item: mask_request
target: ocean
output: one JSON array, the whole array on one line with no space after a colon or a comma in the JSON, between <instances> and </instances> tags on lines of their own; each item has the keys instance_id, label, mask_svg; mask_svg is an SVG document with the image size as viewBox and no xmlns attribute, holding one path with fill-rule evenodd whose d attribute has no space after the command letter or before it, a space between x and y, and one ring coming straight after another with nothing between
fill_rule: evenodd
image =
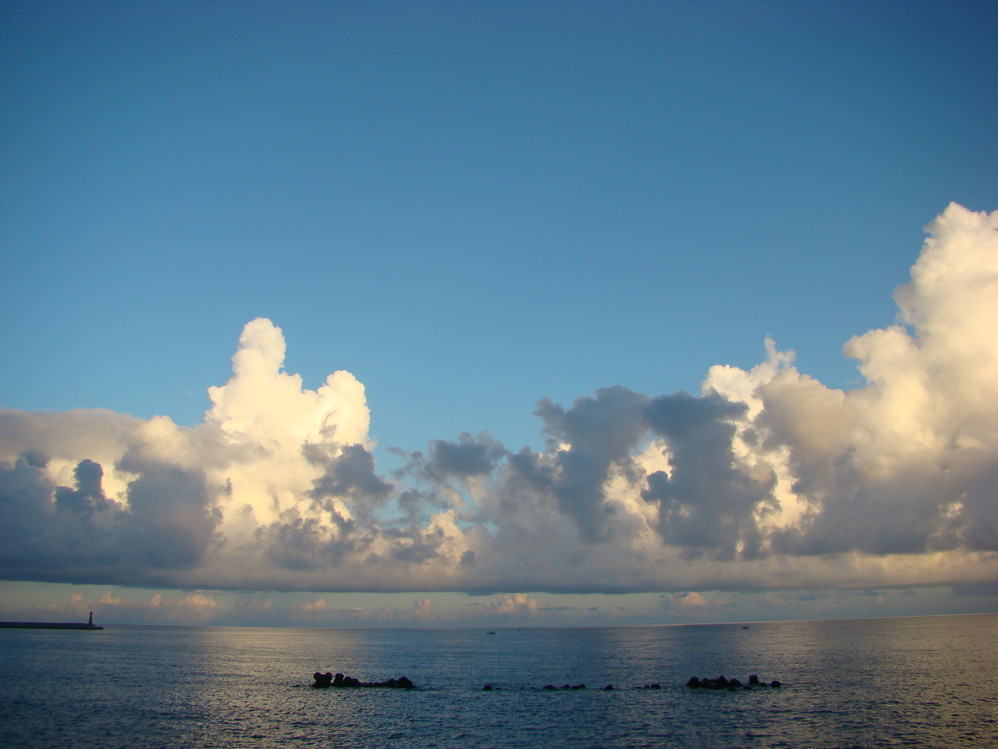
<instances>
[{"instance_id":1,"label":"ocean","mask_svg":"<svg viewBox=\"0 0 998 749\"><path fill-rule=\"evenodd\" d=\"M612 628L464 629L330 629L108 626L102 631L0 630L0 747L536 747L998 747L998 615L962 616L774 623ZM313 689L313 672L339 672L371 682L407 675L416 689ZM687 688L688 678L724 676L746 681L750 673L783 686L719 691Z\"/></svg>"}]
</instances>

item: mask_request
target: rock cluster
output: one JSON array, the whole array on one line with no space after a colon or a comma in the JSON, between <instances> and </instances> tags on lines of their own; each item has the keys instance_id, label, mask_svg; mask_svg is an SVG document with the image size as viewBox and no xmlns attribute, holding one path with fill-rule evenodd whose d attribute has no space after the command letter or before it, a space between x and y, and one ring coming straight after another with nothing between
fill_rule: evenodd
<instances>
[{"instance_id":1,"label":"rock cluster","mask_svg":"<svg viewBox=\"0 0 998 749\"><path fill-rule=\"evenodd\" d=\"M756 674L751 674L747 681L743 682L736 678L729 679L722 675L714 678L692 676L687 682L686 686L693 689L726 690L733 691L739 689L749 690L756 687L763 688L780 688L782 685L780 681L774 680L767 682L760 680ZM543 691L585 690L587 686L583 683L572 685L567 683L560 687L553 684L548 684L539 689ZM638 690L659 690L663 687L658 683L650 683L643 686L632 687ZM503 688L487 683L482 687L482 691L498 691ZM611 684L607 684L601 691L614 691L615 687ZM537 687L530 687L530 689L538 689Z\"/></svg>"},{"instance_id":2,"label":"rock cluster","mask_svg":"<svg viewBox=\"0 0 998 749\"><path fill-rule=\"evenodd\" d=\"M404 676L397 679L393 678L382 682L363 682L356 678L338 673L334 675L328 672L324 673L317 672L313 674L314 682L312 686L316 688L327 688L331 687L346 688L366 687L371 688L390 688L413 689L413 681Z\"/></svg>"},{"instance_id":3,"label":"rock cluster","mask_svg":"<svg viewBox=\"0 0 998 749\"><path fill-rule=\"evenodd\" d=\"M691 688L697 689L701 688L715 690L726 690L733 691L739 688L748 689L755 687L761 687L780 688L782 685L780 681L774 680L768 683L764 681L760 681L757 675L753 674L748 677L747 683L741 682L738 678L728 679L722 675L716 678L712 679L704 677L700 678L694 676L689 679L686 685Z\"/></svg>"}]
</instances>

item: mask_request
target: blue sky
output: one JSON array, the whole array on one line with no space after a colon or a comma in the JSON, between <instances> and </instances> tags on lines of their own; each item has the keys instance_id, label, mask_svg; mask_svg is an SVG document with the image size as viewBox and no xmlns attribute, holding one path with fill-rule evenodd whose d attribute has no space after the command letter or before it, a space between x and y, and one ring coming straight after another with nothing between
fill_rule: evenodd
<instances>
[{"instance_id":1,"label":"blue sky","mask_svg":"<svg viewBox=\"0 0 998 749\"><path fill-rule=\"evenodd\" d=\"M301 375L304 392L316 391L333 371L346 370L362 385L370 420L338 427L365 447L354 456L377 500L363 512L356 496L326 498L333 508L388 525L410 505L397 503L408 482L437 481L445 444L492 456L490 480L422 488L424 533L436 508L454 510L462 534L478 521L503 479L498 449L559 461L547 438L572 444L572 403L615 385L652 399L685 391L697 398L712 366L728 365L746 373L767 360L766 337L797 356L789 368L834 390L860 391L871 383L842 348L854 336L891 327L900 312L892 295L919 257L927 225L953 201L974 213L998 209L998 106L989 88L998 69L995 5L971 2L465 3L14 3L0 8L0 247L3 253L0 406L24 415L0 457L12 471L22 449L45 453L50 505L62 486L96 502L74 470L84 458L101 464L104 498L118 497L128 513L129 477L146 476L127 450L88 454L57 424L41 438L26 425L41 413L55 421L74 409L104 409L142 424L165 414L185 441L213 424L234 440L237 405L206 420L209 387L227 384L243 326L260 317L279 327L287 348L283 371ZM163 571L201 567L207 546L151 574L108 573L107 560L61 560L93 573L58 572L11 553L0 577L51 584L131 584L185 590L265 586L309 592L321 575L293 584L280 574L248 581ZM653 598L718 589L778 587L769 569L749 582L697 575L635 586ZM414 574L365 584L382 595L426 585L452 596L486 583ZM609 542L564 486L550 500L589 544ZM493 581L490 591L516 596L558 586L527 575ZM846 578L814 573L788 587L839 589ZM896 553L905 546L866 540L848 547L851 554ZM341 443L331 440L323 466L346 465ZM854 586L877 591L897 582L888 574ZM649 502L668 502L652 483L635 490ZM216 532L234 516L216 497L205 504L225 516ZM603 482L592 496L612 505L615 490ZM919 552L957 549L936 537ZM501 513L479 526L487 532L502 526ZM270 391L247 389L265 409ZM953 574L939 585L979 583ZM986 542L973 542L972 554L995 551ZM652 418L652 438L669 432ZM300 485L318 493L316 476Z\"/></svg>"}]
</instances>

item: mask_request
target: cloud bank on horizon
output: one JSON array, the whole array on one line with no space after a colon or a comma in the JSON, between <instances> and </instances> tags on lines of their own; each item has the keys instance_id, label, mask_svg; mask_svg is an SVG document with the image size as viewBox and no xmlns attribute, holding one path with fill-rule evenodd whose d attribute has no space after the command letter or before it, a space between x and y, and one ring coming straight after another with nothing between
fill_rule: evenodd
<instances>
[{"instance_id":1,"label":"cloud bank on horizon","mask_svg":"<svg viewBox=\"0 0 998 749\"><path fill-rule=\"evenodd\" d=\"M401 468L378 473L364 387L349 371L335 371L318 390L304 389L301 377L284 371L285 339L275 323L259 317L243 328L228 383L208 389L212 406L198 426L181 428L165 415L146 420L110 411L0 412L0 579L210 589L324 591L602 592L846 588L993 583L998 571L998 213L973 212L953 203L927 227L928 237L907 284L896 290L897 322L849 339L843 353L858 361L863 383L850 391L832 389L796 369L793 354L767 339L768 358L750 371L720 364L709 369L699 394L645 395L618 385L563 406L544 399L535 408L548 443L544 451L510 450L486 433L430 442L422 452L398 452Z\"/></svg>"}]
</instances>

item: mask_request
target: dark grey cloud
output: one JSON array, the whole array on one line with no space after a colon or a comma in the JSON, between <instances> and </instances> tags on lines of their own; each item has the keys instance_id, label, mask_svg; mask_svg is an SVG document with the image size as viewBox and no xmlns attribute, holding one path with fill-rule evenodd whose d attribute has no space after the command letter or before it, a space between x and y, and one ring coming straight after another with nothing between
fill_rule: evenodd
<instances>
[{"instance_id":1,"label":"dark grey cloud","mask_svg":"<svg viewBox=\"0 0 998 749\"><path fill-rule=\"evenodd\" d=\"M386 538L391 539L390 556L393 561L418 565L439 558L442 545L446 542L446 538L439 528L413 530L393 529L386 532Z\"/></svg>"},{"instance_id":2,"label":"dark grey cloud","mask_svg":"<svg viewBox=\"0 0 998 749\"><path fill-rule=\"evenodd\" d=\"M221 519L221 513L215 505L216 497L210 489L203 471L155 462L145 462L138 478L128 484L128 499L129 509L125 514L124 541L128 548L128 557L134 564L155 569L181 569L195 567L212 545L222 541L215 534ZM123 461L124 470L133 471L140 466L133 462Z\"/></svg>"},{"instance_id":3,"label":"dark grey cloud","mask_svg":"<svg viewBox=\"0 0 998 749\"><path fill-rule=\"evenodd\" d=\"M334 512L332 519L336 528L335 533L331 532L328 522L315 517L303 518L292 511L286 511L277 521L257 529L255 534L257 542L268 560L280 569L290 572L320 570L335 567L351 555L363 552L370 544L371 537L359 530L354 522Z\"/></svg>"},{"instance_id":4,"label":"dark grey cloud","mask_svg":"<svg viewBox=\"0 0 998 749\"><path fill-rule=\"evenodd\" d=\"M605 494L604 486L613 469L633 475L632 450L638 445L647 430L646 413L649 399L622 386L598 390L593 398L578 398L568 410L546 399L538 404L536 414L544 421L544 430L552 447L556 449L563 442L571 446L567 449L556 452L557 469L553 472L549 486L562 512L575 521L583 537L590 541L608 540L614 535L616 506Z\"/></svg>"},{"instance_id":5,"label":"dark grey cloud","mask_svg":"<svg viewBox=\"0 0 998 749\"><path fill-rule=\"evenodd\" d=\"M358 522L369 525L373 523L376 509L387 501L393 490L393 484L380 477L376 472L374 458L364 446L357 444L344 446L336 453L331 454L327 447L312 445L306 446L305 454L309 462L322 468L324 473L314 481L311 497L328 510L333 508L326 500L337 498L348 502Z\"/></svg>"},{"instance_id":6,"label":"dark grey cloud","mask_svg":"<svg viewBox=\"0 0 998 749\"><path fill-rule=\"evenodd\" d=\"M432 480L442 481L449 477L465 478L490 475L505 456L506 451L502 444L495 440L487 433L481 433L475 437L463 432L456 443L443 440L434 440L430 442L429 457L422 468L426 477Z\"/></svg>"},{"instance_id":7,"label":"dark grey cloud","mask_svg":"<svg viewBox=\"0 0 998 749\"><path fill-rule=\"evenodd\" d=\"M407 489L399 494L398 501L399 506L403 513L406 523L410 528L414 528L418 526L425 520L424 513L424 509L435 496L416 489Z\"/></svg>"},{"instance_id":8,"label":"dark grey cloud","mask_svg":"<svg viewBox=\"0 0 998 749\"><path fill-rule=\"evenodd\" d=\"M642 498L659 506L658 530L665 543L683 548L689 558L705 553L718 559L755 558L762 553L762 536L756 517L777 510L773 492L777 480L771 469L748 470L737 461L734 451L736 428L731 420L743 415L745 407L715 395L696 397L684 393L654 398L647 409L648 422L653 432L666 439L670 453L671 475L659 470L649 476Z\"/></svg>"},{"instance_id":9,"label":"dark grey cloud","mask_svg":"<svg viewBox=\"0 0 998 749\"><path fill-rule=\"evenodd\" d=\"M14 464L0 465L0 575L8 578L53 581L85 581L97 570L107 570L112 577L129 576L121 567L128 560L130 547L127 529L127 515L117 503L105 500L100 484L101 467L92 461L84 461L76 466L76 488L53 485L39 466L19 458Z\"/></svg>"},{"instance_id":10,"label":"dark grey cloud","mask_svg":"<svg viewBox=\"0 0 998 749\"><path fill-rule=\"evenodd\" d=\"M378 510L386 504L395 486L377 474L373 457L365 447L358 444L341 446L331 443L304 445L303 452L309 463L321 469L308 496L313 504L322 509L322 517L302 516L297 509L286 510L274 521L258 528L255 535L268 560L282 570L291 572L331 569L348 559L365 555L379 531ZM399 506L408 506L410 514L418 514L419 494L411 493L404 499L398 498ZM339 507L334 500L342 502Z\"/></svg>"},{"instance_id":11,"label":"dark grey cloud","mask_svg":"<svg viewBox=\"0 0 998 749\"><path fill-rule=\"evenodd\" d=\"M131 453L122 459L120 468L136 476L127 487L127 505L106 497L102 486L103 466L90 459L81 460L74 469L75 487L53 485L39 465L48 463L35 452L30 462L24 458L0 466L0 575L14 579L81 582L142 583L159 579L163 573L195 567L213 545L221 517L202 472L145 460Z\"/></svg>"},{"instance_id":12,"label":"dark grey cloud","mask_svg":"<svg viewBox=\"0 0 998 749\"><path fill-rule=\"evenodd\" d=\"M966 451L947 472L949 495L961 505L960 518L962 522L960 533L962 542L970 549L977 551L998 552L998 460L989 451L979 448Z\"/></svg>"},{"instance_id":13,"label":"dark grey cloud","mask_svg":"<svg viewBox=\"0 0 998 749\"><path fill-rule=\"evenodd\" d=\"M69 487L57 487L55 491L55 502L57 510L88 514L105 509L108 501L104 494L102 486L103 468L94 461L86 459L78 463L74 472L77 488L73 489Z\"/></svg>"}]
</instances>

